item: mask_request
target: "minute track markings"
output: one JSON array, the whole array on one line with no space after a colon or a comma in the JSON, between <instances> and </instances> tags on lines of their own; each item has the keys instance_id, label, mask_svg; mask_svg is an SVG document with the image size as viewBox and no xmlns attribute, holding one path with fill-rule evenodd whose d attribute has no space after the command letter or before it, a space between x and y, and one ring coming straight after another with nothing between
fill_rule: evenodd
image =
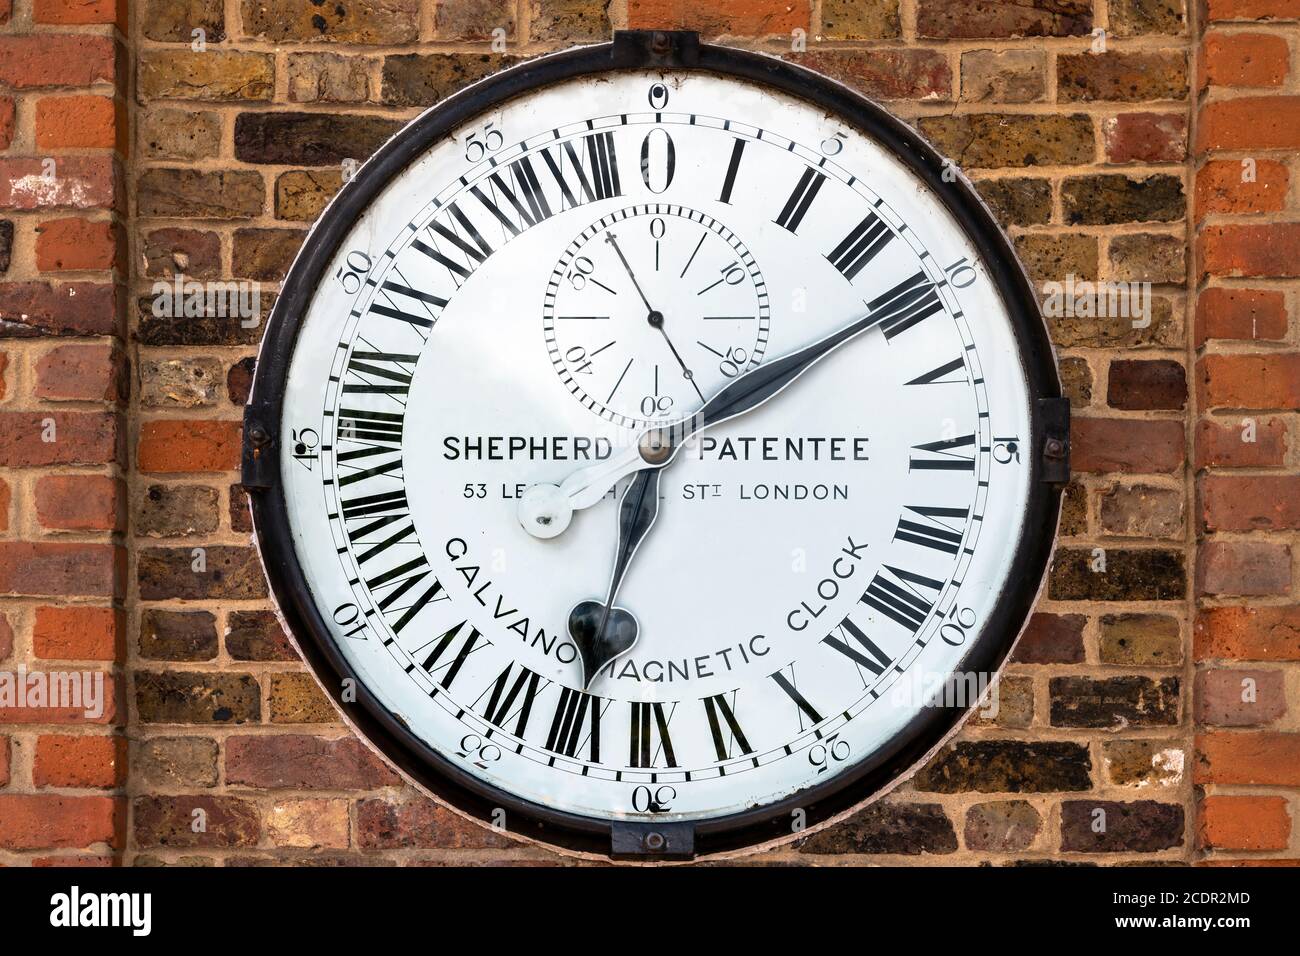
<instances>
[{"instance_id":1,"label":"minute track markings","mask_svg":"<svg viewBox=\"0 0 1300 956\"><path fill-rule=\"evenodd\" d=\"M504 171L507 167L507 163L503 162L500 168ZM783 749L788 749L789 745L783 745ZM760 139L761 137L755 137ZM504 172L502 174L504 177ZM974 520L974 518L971 519Z\"/></svg>"}]
</instances>

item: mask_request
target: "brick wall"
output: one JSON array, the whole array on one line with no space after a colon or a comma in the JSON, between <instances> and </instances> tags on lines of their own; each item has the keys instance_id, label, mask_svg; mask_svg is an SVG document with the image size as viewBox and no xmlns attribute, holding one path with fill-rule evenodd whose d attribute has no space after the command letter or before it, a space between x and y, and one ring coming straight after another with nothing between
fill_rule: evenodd
<instances>
[{"instance_id":1,"label":"brick wall","mask_svg":"<svg viewBox=\"0 0 1300 956\"><path fill-rule=\"evenodd\" d=\"M885 101L979 183L1037 281L1110 279L1153 283L1151 324L1073 316L1049 320L1075 417L1075 467L1048 592L1003 682L999 717L972 723L911 781L849 822L758 859L812 863L1300 859L1291 824L1300 787L1300 611L1291 581L1300 497L1295 440L1299 399L1300 216L1292 180L1300 127L1298 0L1213 0L1201 11L1174 0L450 0L354 0L338 7L304 0L137 0L0 0L0 594L0 668L104 669L119 690L118 706L93 726L59 713L0 711L0 864L74 859L207 865L233 862L528 863L556 858L466 823L418 795L344 730L270 616L237 482L239 423L260 331L222 317L155 318L150 290L159 279L260 281L266 301L345 168L438 98L515 60L633 27L681 27L797 59Z\"/></svg>"},{"instance_id":2,"label":"brick wall","mask_svg":"<svg viewBox=\"0 0 1300 956\"><path fill-rule=\"evenodd\" d=\"M1197 105L1194 122L1195 360L1196 522L1200 540L1195 581L1195 725L1199 844L1213 862L1249 858L1295 858L1296 796L1300 781L1300 726L1295 707L1300 686L1300 609L1294 567L1300 528L1300 477L1296 411L1300 408L1300 363L1297 282L1300 272L1300 197L1295 184L1300 143L1299 4L1262 0L1211 0L1198 52Z\"/></svg>"}]
</instances>

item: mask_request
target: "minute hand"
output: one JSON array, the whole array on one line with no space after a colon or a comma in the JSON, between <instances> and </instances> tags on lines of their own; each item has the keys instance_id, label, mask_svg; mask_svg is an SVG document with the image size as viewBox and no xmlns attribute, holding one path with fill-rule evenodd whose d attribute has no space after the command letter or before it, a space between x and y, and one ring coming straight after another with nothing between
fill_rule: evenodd
<instances>
[{"instance_id":1,"label":"minute hand","mask_svg":"<svg viewBox=\"0 0 1300 956\"><path fill-rule=\"evenodd\" d=\"M665 467L673 461L685 442L700 431L750 411L777 395L824 357L881 322L889 315L888 310L877 310L798 350L761 365L740 376L719 390L693 416L669 425L647 429L633 447L607 461L575 471L559 487L572 510L582 509L598 503L619 480L647 467ZM658 441L659 454L647 455L648 439Z\"/></svg>"}]
</instances>

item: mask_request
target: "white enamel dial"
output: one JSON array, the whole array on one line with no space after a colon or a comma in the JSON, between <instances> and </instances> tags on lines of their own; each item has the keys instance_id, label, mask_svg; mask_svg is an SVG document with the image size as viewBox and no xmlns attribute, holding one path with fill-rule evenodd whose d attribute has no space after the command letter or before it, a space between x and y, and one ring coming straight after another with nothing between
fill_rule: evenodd
<instances>
[{"instance_id":1,"label":"white enamel dial","mask_svg":"<svg viewBox=\"0 0 1300 956\"><path fill-rule=\"evenodd\" d=\"M280 464L296 552L331 638L356 676L417 738L477 779L525 801L601 819L698 820L779 802L846 772L890 744L925 705L923 689L961 666L1005 587L1029 497L1029 389L1014 328L981 254L932 192L886 150L820 108L748 83L697 73L627 72L545 86L475 119L402 170L354 222L310 301L288 370ZM613 564L619 487L550 539L525 534L517 518L524 491L621 453L647 424L685 417L737 374L811 343L871 312L882 320L758 409L704 432L661 475L658 519L631 562L617 599L640 623L638 643L585 685L566 626L575 603L605 597ZM646 105L658 83L667 101Z\"/></svg>"}]
</instances>

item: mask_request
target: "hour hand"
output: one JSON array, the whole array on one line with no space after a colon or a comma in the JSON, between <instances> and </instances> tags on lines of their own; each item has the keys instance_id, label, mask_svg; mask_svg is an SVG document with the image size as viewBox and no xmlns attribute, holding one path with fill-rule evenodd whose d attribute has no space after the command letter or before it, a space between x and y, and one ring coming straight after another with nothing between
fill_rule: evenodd
<instances>
[{"instance_id":1,"label":"hour hand","mask_svg":"<svg viewBox=\"0 0 1300 956\"><path fill-rule=\"evenodd\" d=\"M633 647L639 637L639 623L630 611L613 604L632 558L657 517L659 492L659 468L646 468L638 473L624 494L620 505L618 535L611 581L604 601L592 600L581 602L571 610L568 625L569 632L579 650L583 669L583 687L589 686L604 666Z\"/></svg>"}]
</instances>

